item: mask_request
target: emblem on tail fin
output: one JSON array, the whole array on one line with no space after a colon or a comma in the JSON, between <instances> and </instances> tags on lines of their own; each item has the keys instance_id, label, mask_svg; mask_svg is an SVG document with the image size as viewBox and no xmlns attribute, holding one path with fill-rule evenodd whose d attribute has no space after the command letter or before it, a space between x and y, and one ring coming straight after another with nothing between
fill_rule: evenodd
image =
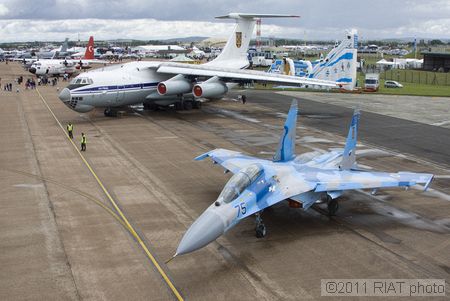
<instances>
[{"instance_id":1,"label":"emblem on tail fin","mask_svg":"<svg viewBox=\"0 0 450 301\"><path fill-rule=\"evenodd\" d=\"M241 47L242 43L242 32L237 32L235 33L236 35L236 47L239 48Z\"/></svg>"}]
</instances>

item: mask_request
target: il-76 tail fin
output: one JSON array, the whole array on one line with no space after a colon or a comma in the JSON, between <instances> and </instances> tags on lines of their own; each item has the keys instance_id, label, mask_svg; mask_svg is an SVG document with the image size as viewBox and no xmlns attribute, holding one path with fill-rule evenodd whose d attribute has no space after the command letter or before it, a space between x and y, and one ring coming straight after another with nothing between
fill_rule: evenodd
<instances>
[{"instance_id":1,"label":"il-76 tail fin","mask_svg":"<svg viewBox=\"0 0 450 301\"><path fill-rule=\"evenodd\" d=\"M219 19L236 19L236 25L234 31L228 40L222 51L217 58L210 62L206 63L206 65L213 66L219 66L239 69L247 67L249 64L247 56L248 47L251 39L257 18L274 18L299 17L294 15L274 14L261 14L239 13L231 13L227 15L215 17Z\"/></svg>"},{"instance_id":2,"label":"il-76 tail fin","mask_svg":"<svg viewBox=\"0 0 450 301\"><path fill-rule=\"evenodd\" d=\"M279 142L278 148L273 158L273 162L285 162L291 160L295 158L295 150L296 128L297 117L298 111L298 107L297 100L293 99L287 118L284 125L284 130Z\"/></svg>"},{"instance_id":3,"label":"il-76 tail fin","mask_svg":"<svg viewBox=\"0 0 450 301\"><path fill-rule=\"evenodd\" d=\"M356 154L355 154L357 142L357 137L360 115L360 111L357 109L355 109L350 126L343 154L341 163L338 167L342 170L347 170L352 168L355 166L356 158Z\"/></svg>"}]
</instances>

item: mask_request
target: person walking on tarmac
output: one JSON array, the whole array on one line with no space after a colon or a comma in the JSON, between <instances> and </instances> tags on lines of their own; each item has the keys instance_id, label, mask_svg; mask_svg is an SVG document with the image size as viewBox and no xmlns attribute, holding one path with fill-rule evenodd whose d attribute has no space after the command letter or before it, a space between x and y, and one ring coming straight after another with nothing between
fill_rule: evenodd
<instances>
[{"instance_id":1,"label":"person walking on tarmac","mask_svg":"<svg viewBox=\"0 0 450 301\"><path fill-rule=\"evenodd\" d=\"M72 139L73 139L73 125L70 123L67 124L67 129L69 137Z\"/></svg>"},{"instance_id":2,"label":"person walking on tarmac","mask_svg":"<svg viewBox=\"0 0 450 301\"><path fill-rule=\"evenodd\" d=\"M87 141L86 137L84 133L82 133L81 136L81 151L86 151L86 145Z\"/></svg>"}]
</instances>

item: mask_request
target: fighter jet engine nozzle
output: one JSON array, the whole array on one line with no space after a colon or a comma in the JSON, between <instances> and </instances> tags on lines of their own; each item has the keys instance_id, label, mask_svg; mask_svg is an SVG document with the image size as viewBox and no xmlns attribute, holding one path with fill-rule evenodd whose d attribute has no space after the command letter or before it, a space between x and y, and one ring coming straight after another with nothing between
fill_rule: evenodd
<instances>
[{"instance_id":1,"label":"fighter jet engine nozzle","mask_svg":"<svg viewBox=\"0 0 450 301\"><path fill-rule=\"evenodd\" d=\"M206 82L199 84L197 84L193 87L192 92L193 93L195 97L213 98L221 98L224 94L228 92L228 88L225 83L218 81L216 82Z\"/></svg>"},{"instance_id":2,"label":"fighter jet engine nozzle","mask_svg":"<svg viewBox=\"0 0 450 301\"><path fill-rule=\"evenodd\" d=\"M175 77L163 82L160 82L157 86L157 90L160 95L173 95L187 93L191 91L192 87L192 83L183 76L176 75Z\"/></svg>"},{"instance_id":3,"label":"fighter jet engine nozzle","mask_svg":"<svg viewBox=\"0 0 450 301\"><path fill-rule=\"evenodd\" d=\"M176 254L181 255L192 252L201 248L212 242L225 232L225 228L224 224L222 220L218 214L210 210L206 210L191 226L185 234L182 239L177 249Z\"/></svg>"}]
</instances>

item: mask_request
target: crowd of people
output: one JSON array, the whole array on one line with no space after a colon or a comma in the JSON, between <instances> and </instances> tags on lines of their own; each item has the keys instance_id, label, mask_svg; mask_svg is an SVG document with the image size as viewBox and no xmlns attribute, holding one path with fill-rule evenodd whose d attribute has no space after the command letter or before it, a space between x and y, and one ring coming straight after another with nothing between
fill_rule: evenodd
<instances>
[{"instance_id":1,"label":"crowd of people","mask_svg":"<svg viewBox=\"0 0 450 301\"><path fill-rule=\"evenodd\" d=\"M39 86L44 86L48 85L55 86L58 84L58 78L56 77L49 79L50 78L43 76L45 77L38 77L36 81L34 78L29 78L26 80L24 85L26 90L31 89L35 89L37 84ZM13 83L9 82L2 85L2 80L0 77L0 90L3 88L4 91L8 91L9 92L13 91ZM19 76L19 77L15 79L16 91L19 92L19 87L23 84L24 80L23 76Z\"/></svg>"},{"instance_id":2,"label":"crowd of people","mask_svg":"<svg viewBox=\"0 0 450 301\"><path fill-rule=\"evenodd\" d=\"M12 83L7 83L5 84L4 85L4 91L12 91ZM0 87L1 89L1 85L0 83Z\"/></svg>"},{"instance_id":3,"label":"crowd of people","mask_svg":"<svg viewBox=\"0 0 450 301\"><path fill-rule=\"evenodd\" d=\"M58 78L56 77L50 79L46 76L41 76L43 77L38 77L38 86L44 85L42 86L49 85L56 86L58 82Z\"/></svg>"},{"instance_id":4,"label":"crowd of people","mask_svg":"<svg viewBox=\"0 0 450 301\"><path fill-rule=\"evenodd\" d=\"M36 83L34 79L30 78L28 79L27 80L25 84L25 88L28 89L35 89L36 87Z\"/></svg>"}]
</instances>

